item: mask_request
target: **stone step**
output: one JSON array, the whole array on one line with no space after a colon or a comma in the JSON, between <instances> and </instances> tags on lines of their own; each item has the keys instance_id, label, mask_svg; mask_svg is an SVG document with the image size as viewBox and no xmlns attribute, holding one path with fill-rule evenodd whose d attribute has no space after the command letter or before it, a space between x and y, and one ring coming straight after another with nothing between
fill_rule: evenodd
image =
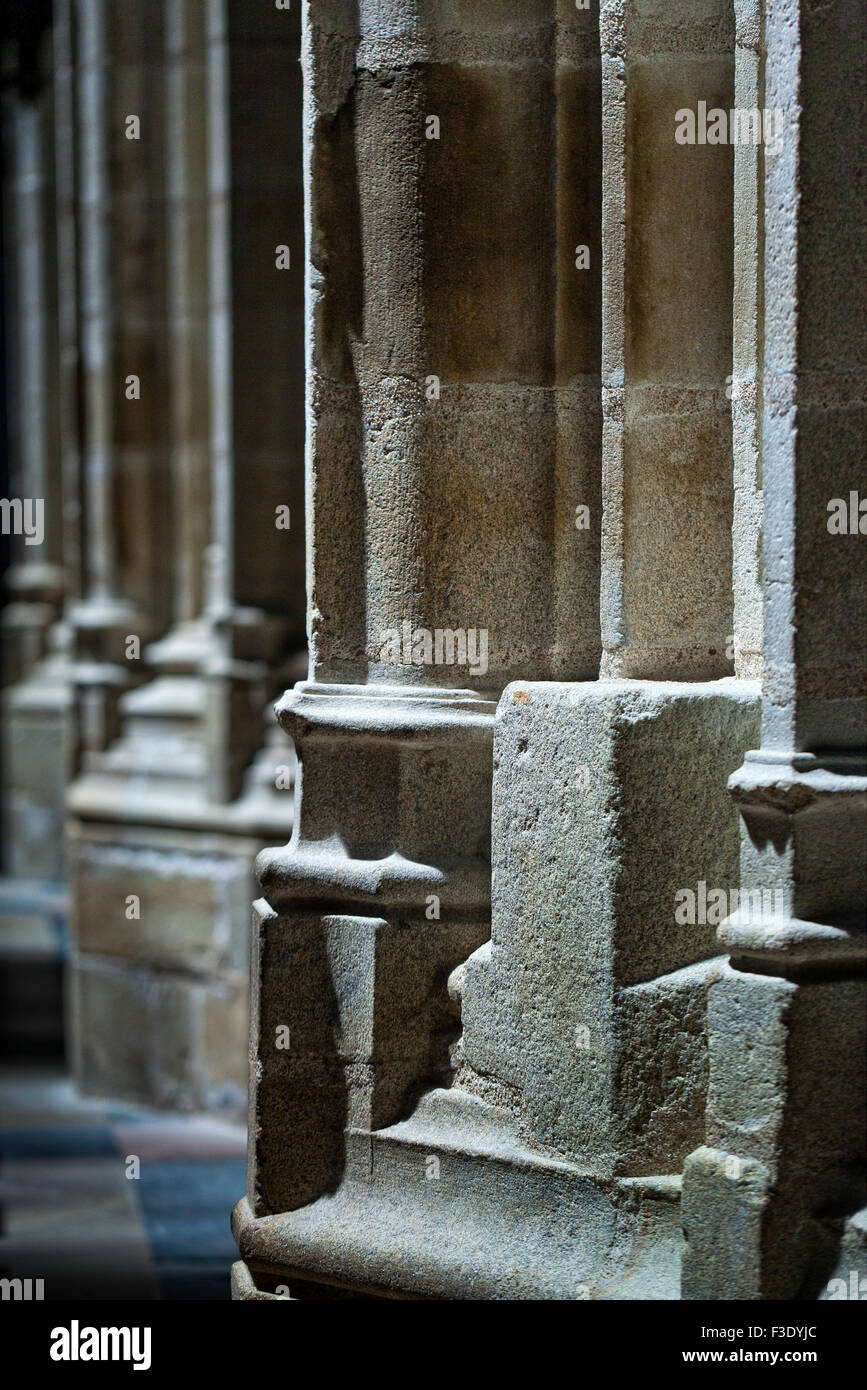
<instances>
[{"instance_id":1,"label":"stone step","mask_svg":"<svg viewBox=\"0 0 867 1390\"><path fill-rule=\"evenodd\" d=\"M681 1246L678 1176L615 1179L531 1150L522 1144L510 1115L461 1091L429 1091L411 1118L374 1133L355 1131L347 1135L344 1177L337 1191L293 1212L254 1218L245 1199L236 1210L236 1233L243 1256L255 1248L260 1274L251 1266L252 1285L241 1297L258 1297L270 1291L264 1261L295 1271L298 1277L385 1296L485 1300L678 1299Z\"/></svg>"}]
</instances>

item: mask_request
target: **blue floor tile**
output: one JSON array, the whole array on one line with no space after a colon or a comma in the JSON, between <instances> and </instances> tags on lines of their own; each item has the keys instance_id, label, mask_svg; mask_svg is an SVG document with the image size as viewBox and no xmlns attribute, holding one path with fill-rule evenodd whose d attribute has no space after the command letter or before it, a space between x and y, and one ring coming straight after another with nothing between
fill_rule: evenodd
<instances>
[{"instance_id":1,"label":"blue floor tile","mask_svg":"<svg viewBox=\"0 0 867 1390\"><path fill-rule=\"evenodd\" d=\"M11 1160L77 1159L117 1157L118 1150L112 1129L105 1125L52 1125L0 1128L0 1159Z\"/></svg>"}]
</instances>

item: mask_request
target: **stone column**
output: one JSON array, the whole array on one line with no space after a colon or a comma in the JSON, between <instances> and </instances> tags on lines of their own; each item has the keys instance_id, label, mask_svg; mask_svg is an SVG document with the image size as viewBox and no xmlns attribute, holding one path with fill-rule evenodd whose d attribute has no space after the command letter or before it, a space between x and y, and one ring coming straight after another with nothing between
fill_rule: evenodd
<instances>
[{"instance_id":1,"label":"stone column","mask_svg":"<svg viewBox=\"0 0 867 1390\"><path fill-rule=\"evenodd\" d=\"M57 253L58 308L58 422L63 504L63 546L67 608L82 597L84 536L82 532L81 437L81 344L79 330L79 256L77 214L78 161L77 116L78 92L76 67L75 0L54 0L52 33L54 56L54 140L55 160L54 183Z\"/></svg>"},{"instance_id":2,"label":"stone column","mask_svg":"<svg viewBox=\"0 0 867 1390\"><path fill-rule=\"evenodd\" d=\"M75 937L72 975L75 1071L83 1089L180 1109L240 1105L247 1058L247 914L238 906L252 894L251 865L262 845L290 835L295 754L290 742L262 710L284 676L302 620L303 595L292 586L303 566L301 314L300 89L299 14L230 0L165 0L157 29L165 44L150 116L165 138L166 203L153 241L165 244L168 267L166 333L153 324L147 351L164 357L173 550L172 627L143 653L153 678L120 698L121 735L95 758L69 794ZM282 243L296 259L288 272L280 268ZM268 101L251 97L264 84ZM137 1019L131 1038L125 1018Z\"/></svg>"},{"instance_id":3,"label":"stone column","mask_svg":"<svg viewBox=\"0 0 867 1390\"><path fill-rule=\"evenodd\" d=\"M281 660L301 645L303 630L303 471L301 201L300 78L298 74L299 15L272 7L253 12L238 0L210 0L206 7L208 119L210 457L211 461L211 551L204 612L213 636L203 670L208 690L209 796L226 803L240 795L247 766L263 742L262 704L279 690ZM259 80L268 84L271 99L252 107L248 95Z\"/></svg>"},{"instance_id":4,"label":"stone column","mask_svg":"<svg viewBox=\"0 0 867 1390\"><path fill-rule=\"evenodd\" d=\"M731 363L731 152L728 148L682 146L676 141L677 113L701 101L731 105L733 36L727 6L614 4L601 5L603 496L601 560L602 678L591 683L516 682L505 690L498 706L494 750L492 933L455 985L462 995L463 1042L458 1086L512 1119L525 1143L573 1166L572 1210L584 1211L577 1240L555 1220L551 1233L584 1296L594 1298L671 1297L679 1282L678 1194L681 1164L703 1130L707 1082L707 997L721 968L712 915L702 909L708 889L716 901L737 886L737 822L721 785L759 731L758 687L710 676L730 670L732 489L731 438L726 382Z\"/></svg>"},{"instance_id":5,"label":"stone column","mask_svg":"<svg viewBox=\"0 0 867 1390\"><path fill-rule=\"evenodd\" d=\"M64 795L75 747L69 682L64 677L63 628L56 620L74 585L67 542L62 471L63 448L56 408L58 373L57 300L60 289L56 261L55 191L58 174L54 153L55 100L52 62L63 62L58 44L53 55L49 6L37 4L4 9L3 108L4 237L2 274L6 293L5 410L4 462L8 459L8 494L2 501L4 565L10 529L12 564L5 574L6 604L2 616L3 677L0 770L2 774L3 876L0 880L0 993L3 999L2 1048L6 1056L58 1055L63 1039L63 942L57 927L66 909L62 884Z\"/></svg>"},{"instance_id":6,"label":"stone column","mask_svg":"<svg viewBox=\"0 0 867 1390\"><path fill-rule=\"evenodd\" d=\"M6 575L8 602L4 612L4 681L7 686L23 680L45 651L48 630L58 613L64 586L61 546L62 528L56 416L53 408L57 377L57 359L54 326L56 295L52 182L53 176L53 112L50 73L50 43L43 37L37 71L27 71L24 53L10 49L6 56L3 131L7 168L11 171L5 211L6 235L11 273L7 278L8 358L10 369L12 497L4 502L3 528L11 536L12 564Z\"/></svg>"},{"instance_id":7,"label":"stone column","mask_svg":"<svg viewBox=\"0 0 867 1390\"><path fill-rule=\"evenodd\" d=\"M446 979L489 935L491 742L496 697L519 674L590 676L598 665L599 410L598 405L598 41L592 17L549 1L488 7L483 19L420 0L403 7L341 1L305 6L307 261L308 526L310 678L285 695L277 710L301 757L298 818L290 845L261 855L253 950L253 1039L248 1196L235 1215L242 1254L239 1297L298 1271L353 1286L386 1284L388 1204L408 1199L395 1239L406 1264L437 1183L425 1184L423 1153L399 1122L451 1078L460 1006ZM339 1241L333 1219L367 1226L371 1262ZM455 1278L445 1241L434 1280ZM433 1146L447 1144L448 1114L437 1113ZM589 269L576 267L576 243L590 246ZM481 1192L467 1172L466 1203Z\"/></svg>"},{"instance_id":8,"label":"stone column","mask_svg":"<svg viewBox=\"0 0 867 1390\"><path fill-rule=\"evenodd\" d=\"M121 699L122 735L94 771L135 778L138 810L171 822L177 794L227 806L242 793L245 773L263 735L262 706L278 690L273 669L283 658L288 639L298 641L299 603L286 598L286 582L300 577L300 468L286 468L286 449L300 457L291 385L278 400L272 384L278 359L298 361L301 334L293 317L293 285L275 263L279 239L298 226L297 214L286 210L286 191L292 191L291 66L298 23L285 14L245 17L241 8L216 0L207 6L169 0L165 9L165 89L159 93L166 128L169 432L174 547L173 626L143 655L156 678ZM246 88L256 61L283 83L283 107L264 103L252 119ZM78 789L75 805L98 804L98 786ZM295 517L289 537L277 525L278 506ZM300 379L296 373L295 416L300 415Z\"/></svg>"},{"instance_id":9,"label":"stone column","mask_svg":"<svg viewBox=\"0 0 867 1390\"><path fill-rule=\"evenodd\" d=\"M166 0L163 17L164 43L159 87L151 93L157 110L148 116L164 132L165 216L161 239L166 255L166 331L160 342L167 389L166 409L171 526L172 625L167 633L144 650L143 660L155 677L120 699L121 737L100 761L99 774L132 778L136 788L130 812L141 816L145 800L171 824L177 795L203 797L214 774L214 764L222 765L227 756L226 745L207 740L208 690L202 671L216 638L210 609L213 585L208 583L208 561L213 530L212 502L221 472L231 465L217 439L212 447L212 400L230 395L230 382L211 379L212 315L209 188L209 130L226 115L209 101L205 6L183 0ZM104 797L102 785L76 788L75 806L97 808Z\"/></svg>"},{"instance_id":10,"label":"stone column","mask_svg":"<svg viewBox=\"0 0 867 1390\"><path fill-rule=\"evenodd\" d=\"M765 105L783 118L781 148L764 150L764 404L762 462L764 509L764 693L761 748L749 754L729 785L741 817L742 909L724 922L719 938L731 957L724 976L711 992L711 1072L705 1145L692 1154L684 1171L685 1252L682 1296L695 1299L816 1298L835 1271L848 1281L863 1194L864 1130L864 930L867 769L865 762L865 613L860 598L866 508L856 492L863 469L865 237L864 210L847 196L865 147L862 6L842 0L820 7L798 0L766 0Z\"/></svg>"},{"instance_id":11,"label":"stone column","mask_svg":"<svg viewBox=\"0 0 867 1390\"><path fill-rule=\"evenodd\" d=\"M204 599L204 554L211 538L208 359L208 171L207 146L209 118L207 95L204 6L184 0L167 0L165 11L165 48L166 228L169 374L172 385L170 396L170 449L174 528L173 616L175 634L150 647L148 657L150 665L194 669L202 654L199 625ZM191 648L185 661L182 648Z\"/></svg>"},{"instance_id":12,"label":"stone column","mask_svg":"<svg viewBox=\"0 0 867 1390\"><path fill-rule=\"evenodd\" d=\"M732 503L731 416L726 391L732 356L732 153L727 144L706 142L700 108L729 110L733 93L733 26L730 0L676 0L659 7L628 0L602 0L600 11L603 75L603 452L602 676L658 679L709 679L731 673L732 595ZM679 112L691 112L697 128L690 143L678 144Z\"/></svg>"},{"instance_id":13,"label":"stone column","mask_svg":"<svg viewBox=\"0 0 867 1390\"><path fill-rule=\"evenodd\" d=\"M762 493L761 457L764 285L764 144L754 142L754 128L749 124L749 143L734 144L734 223L732 371L729 394L731 399L733 474L733 608L732 644L736 675L753 681L761 677L763 616L761 576ZM752 124L752 112L764 113L764 17L762 0L737 0L735 7L735 75L734 108Z\"/></svg>"},{"instance_id":14,"label":"stone column","mask_svg":"<svg viewBox=\"0 0 867 1390\"><path fill-rule=\"evenodd\" d=\"M57 882L63 875L64 794L75 756L75 738L68 657L68 629L56 621L62 603L74 596L77 580L75 550L70 544L73 520L71 486L77 479L77 469L68 467L68 452L76 437L75 425L57 415L57 393L67 387L67 369L56 327L58 312L63 316L67 293L61 227L54 222L61 190L71 174L64 147L54 151L55 133L69 117L65 93L56 75L69 68L65 52L66 32L61 6L53 39L55 73L51 70L52 45L47 34L35 51L42 56L37 72L18 71L18 82L6 88L5 107L10 179L9 259L13 331L7 356L12 400L19 404L12 414L16 495L42 508L42 540L35 544L17 536L15 561L7 576L11 599L3 614L6 663L3 703L3 816L6 870L14 879Z\"/></svg>"},{"instance_id":15,"label":"stone column","mask_svg":"<svg viewBox=\"0 0 867 1390\"><path fill-rule=\"evenodd\" d=\"M85 579L82 599L70 613L76 640L76 684L80 697L80 731L85 760L108 745L118 728L117 696L137 677L136 661L127 659L126 638L143 639L166 619L168 539L165 511L165 357L152 349L163 325L161 214L159 203L161 108L153 99L161 31L148 6L105 0L81 0L76 8L79 161L80 295Z\"/></svg>"}]
</instances>

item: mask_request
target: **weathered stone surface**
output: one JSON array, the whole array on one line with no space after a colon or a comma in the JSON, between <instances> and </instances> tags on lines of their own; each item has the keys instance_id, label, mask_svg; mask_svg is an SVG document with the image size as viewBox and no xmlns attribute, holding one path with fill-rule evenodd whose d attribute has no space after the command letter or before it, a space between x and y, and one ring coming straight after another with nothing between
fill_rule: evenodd
<instances>
[{"instance_id":1,"label":"weathered stone surface","mask_svg":"<svg viewBox=\"0 0 867 1390\"><path fill-rule=\"evenodd\" d=\"M708 679L732 672L732 496L731 416L725 388L732 357L731 148L719 145L680 145L675 142L676 113L704 101L709 108L730 107L733 84L732 6L726 0L696 5L686 0L659 7L630 0L604 0L601 6L603 179L601 184L603 243L602 299L603 499L601 602L604 676L658 679Z\"/></svg>"},{"instance_id":2,"label":"weathered stone surface","mask_svg":"<svg viewBox=\"0 0 867 1390\"><path fill-rule=\"evenodd\" d=\"M265 899L259 906L253 958L254 1121L251 1126L250 1197L257 1212L295 1208L335 1188L341 1179L346 1129L374 1129L398 1120L426 1082L449 1075L449 1046L459 1031L459 1014L445 987L448 975L488 936L491 705L470 691L328 686L305 682L283 698L280 718L298 743L305 794L291 844L260 855L258 868Z\"/></svg>"},{"instance_id":3,"label":"weathered stone surface","mask_svg":"<svg viewBox=\"0 0 867 1390\"><path fill-rule=\"evenodd\" d=\"M135 841L89 837L76 839L71 878L75 902L77 947L81 952L149 963L155 967L209 976L230 969L243 975L246 965L245 934L241 926L251 884L250 861L255 843L240 841L232 858L223 845L208 853L206 844L188 835L185 848L147 847L145 831L137 829Z\"/></svg>"},{"instance_id":4,"label":"weathered stone surface","mask_svg":"<svg viewBox=\"0 0 867 1390\"><path fill-rule=\"evenodd\" d=\"M234 1298L860 1300L865 1271L864 1047L867 871L863 449L864 431L864 12L855 0L364 0L60 0L14 8L3 50L5 392L11 491L46 498L45 537L31 548L4 499L9 558L4 633L3 811L12 879L0 881L0 986L18 981L1 1042L43 1041L62 935L65 795L72 908L68 1031L74 1072L86 1092L180 1110L240 1105L249 1060L249 1189L235 1211ZM300 659L305 526L310 661Z\"/></svg>"},{"instance_id":5,"label":"weathered stone surface","mask_svg":"<svg viewBox=\"0 0 867 1390\"><path fill-rule=\"evenodd\" d=\"M864 277L845 308L828 283L835 272L849 277L863 255L864 207L855 215L830 193L837 179L861 166L864 136L864 73L854 71L854 51L863 44L863 17L846 1L824 8L794 0L769 0L764 9L764 101L786 117L780 149L764 160L764 413L762 430L764 643L762 741L729 781L742 821L741 884L747 895L768 887L780 904L770 916L757 908L761 895L719 928L733 966L711 991L708 1145L689 1158L683 1174L687 1241L682 1284L684 1298L818 1298L839 1260L841 1240L864 1199L864 983L865 813L867 809L863 605L849 606L861 579L852 558L850 528L835 534L830 497L848 492L864 401L854 384L864 365L864 335L851 326L863 318ZM745 1162L762 1166L754 1181L739 1186L738 1173ZM828 87L832 73L841 93L839 102Z\"/></svg>"},{"instance_id":6,"label":"weathered stone surface","mask_svg":"<svg viewBox=\"0 0 867 1390\"><path fill-rule=\"evenodd\" d=\"M737 885L737 821L724 791L724 779L759 731L759 690L734 682L698 684L610 681L574 685L518 684L507 687L498 710L494 777L492 943L470 961L463 996L464 1050L470 1069L511 1086L527 1135L572 1159L589 1158L622 1172L675 1172L703 1127L706 1080L706 990L718 972L714 924L677 922L678 891L697 891L700 880L726 891Z\"/></svg>"},{"instance_id":7,"label":"weathered stone surface","mask_svg":"<svg viewBox=\"0 0 867 1390\"><path fill-rule=\"evenodd\" d=\"M710 993L711 1077L708 1104L707 1149L697 1150L686 1162L684 1182L684 1287L690 1298L817 1298L836 1263L840 1236L840 1216L862 1183L867 999L862 981L796 981L747 974L726 968Z\"/></svg>"},{"instance_id":8,"label":"weathered stone surface","mask_svg":"<svg viewBox=\"0 0 867 1390\"><path fill-rule=\"evenodd\" d=\"M476 924L392 922L369 917L295 915L281 918L259 903L254 927L255 1051L252 1064L256 1078L249 1178L251 1203L256 1214L292 1210L339 1186L346 1162L346 1131L377 1130L399 1118L422 1081L449 1072L449 1045L459 1029L459 1015L443 988L444 977L474 949L482 933ZM287 992L286 980L304 981L302 988Z\"/></svg>"},{"instance_id":9,"label":"weathered stone surface","mask_svg":"<svg viewBox=\"0 0 867 1390\"><path fill-rule=\"evenodd\" d=\"M136 1101L160 1107L187 1111L220 1108L237 1111L242 1106L246 1090L246 1059L237 1052L237 1030L246 1014L246 991L243 980L196 980L91 955L74 960L71 1006L72 1042L77 1079L85 1094Z\"/></svg>"},{"instance_id":10,"label":"weathered stone surface","mask_svg":"<svg viewBox=\"0 0 867 1390\"><path fill-rule=\"evenodd\" d=\"M308 92L311 347L309 365L307 432L312 475L310 629L313 675L325 682L417 683L495 691L517 676L592 677L598 665L599 397L598 125L568 117L598 108L599 61L593 16L573 13L561 32L581 36L551 66L540 60L539 44L561 38L549 6L490 7L483 23L462 4L389 10L339 5L309 9L305 40ZM490 638L486 669L455 671L439 663L417 668L405 657L400 672L383 655L384 635L407 621L415 629L486 629ZM573 247L579 239L591 248L590 269L577 271ZM589 525L576 529L577 507L588 508ZM439 121L438 138L425 138L429 118Z\"/></svg>"},{"instance_id":11,"label":"weathered stone surface","mask_svg":"<svg viewBox=\"0 0 867 1390\"><path fill-rule=\"evenodd\" d=\"M581 1167L548 1158L523 1144L508 1113L464 1093L431 1091L411 1119L376 1132L347 1136L346 1175L338 1191L293 1211L255 1218L246 1198L235 1208L234 1229L248 1273L237 1280L235 1298L256 1298L280 1285L322 1284L385 1297L486 1300L567 1300L676 1297L680 1241L677 1179L627 1179L611 1182Z\"/></svg>"}]
</instances>

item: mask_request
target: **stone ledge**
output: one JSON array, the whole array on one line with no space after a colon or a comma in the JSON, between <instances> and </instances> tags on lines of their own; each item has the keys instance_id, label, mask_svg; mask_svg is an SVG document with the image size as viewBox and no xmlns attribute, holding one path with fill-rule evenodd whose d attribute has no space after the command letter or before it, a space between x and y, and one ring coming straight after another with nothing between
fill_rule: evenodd
<instances>
[{"instance_id":1,"label":"stone ledge","mask_svg":"<svg viewBox=\"0 0 867 1390\"><path fill-rule=\"evenodd\" d=\"M421 1124L412 1119L385 1130L348 1135L348 1169L338 1190L294 1211L254 1218L246 1197L234 1208L233 1229L247 1272L236 1280L234 1298L265 1298L277 1284L294 1279L319 1281L377 1297L496 1301L638 1300L678 1299L681 1244L678 1177L611 1181L520 1146L506 1117L502 1144L496 1137L498 1111L483 1106L494 1119L471 1149L459 1147L459 1128L432 1113ZM478 1111L482 1103L465 1097Z\"/></svg>"}]
</instances>

